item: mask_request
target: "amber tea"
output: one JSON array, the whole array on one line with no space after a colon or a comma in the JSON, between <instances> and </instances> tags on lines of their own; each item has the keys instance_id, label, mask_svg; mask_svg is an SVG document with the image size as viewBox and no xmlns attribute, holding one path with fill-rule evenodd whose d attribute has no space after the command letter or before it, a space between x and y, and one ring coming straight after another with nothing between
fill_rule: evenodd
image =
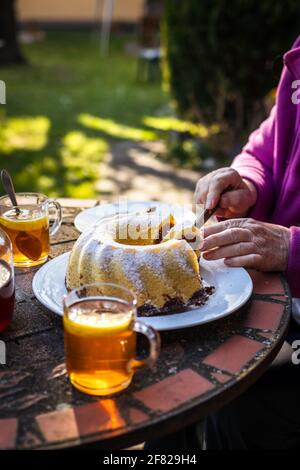
<instances>
[{"instance_id":1,"label":"amber tea","mask_svg":"<svg viewBox=\"0 0 300 470\"><path fill-rule=\"evenodd\" d=\"M50 245L49 241L50 235L54 234L58 229L61 223L61 210L60 206L57 202L48 200L46 196L33 193L17 193L17 197L18 207L12 207L9 200L6 196L0 198L0 226L7 234L12 242L14 261L14 265L18 267L29 267L41 264L47 260L49 253ZM48 209L50 204L54 205L56 212L55 222L49 231L49 214Z\"/></svg>"},{"instance_id":2,"label":"amber tea","mask_svg":"<svg viewBox=\"0 0 300 470\"><path fill-rule=\"evenodd\" d=\"M31 209L21 209L17 213L15 208L7 211L0 216L0 227L5 230L12 242L14 257L14 264L17 266L39 264L43 262L47 259L49 251L49 224L48 217L42 214L36 213L33 215Z\"/></svg>"},{"instance_id":3,"label":"amber tea","mask_svg":"<svg viewBox=\"0 0 300 470\"><path fill-rule=\"evenodd\" d=\"M156 332L150 327L136 320L136 299L127 289L111 284L102 283L83 287L70 293L64 300L64 322L65 350L67 369L71 383L80 390L91 395L108 395L125 389L131 382L135 372L139 367L152 365L158 357L160 342ZM141 333L146 335L150 343L150 354L148 359L144 360L135 359L136 349L136 333Z\"/></svg>"},{"instance_id":4,"label":"amber tea","mask_svg":"<svg viewBox=\"0 0 300 470\"><path fill-rule=\"evenodd\" d=\"M128 367L129 361L135 356L136 340L136 333L132 330L133 320L133 314L124 311L124 304L115 305L119 313L112 313L103 306L99 308L99 301L84 300L73 305L69 310L68 318L64 318L65 340L67 367L71 382L80 389L87 392L99 391L103 394L115 392L125 387L130 383L133 373Z\"/></svg>"}]
</instances>

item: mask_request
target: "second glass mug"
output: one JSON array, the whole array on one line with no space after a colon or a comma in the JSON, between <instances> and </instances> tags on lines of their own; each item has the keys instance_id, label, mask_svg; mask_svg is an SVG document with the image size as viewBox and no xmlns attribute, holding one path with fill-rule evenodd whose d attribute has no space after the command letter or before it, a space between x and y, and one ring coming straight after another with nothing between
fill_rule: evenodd
<instances>
[{"instance_id":1,"label":"second glass mug","mask_svg":"<svg viewBox=\"0 0 300 470\"><path fill-rule=\"evenodd\" d=\"M45 195L37 193L16 193L18 207L12 207L10 199L7 195L0 198L0 226L7 234L10 238L13 246L14 264L17 267L30 267L39 265L43 263L47 260L50 249L50 236L54 235L60 227L62 220L62 212L60 204L56 201L50 199ZM54 206L55 212L54 221L50 228L50 222L49 209Z\"/></svg>"},{"instance_id":2,"label":"second glass mug","mask_svg":"<svg viewBox=\"0 0 300 470\"><path fill-rule=\"evenodd\" d=\"M84 286L71 292L64 297L64 329L66 362L68 374L71 382L77 389L91 395L103 396L118 392L128 387L132 380L134 373L140 368L145 366L150 367L156 362L160 351L160 336L153 328L136 319L137 303L134 294L124 287L107 283L100 283ZM148 358L143 360L136 359L136 339L137 333L142 333L148 338L150 345L150 350Z\"/></svg>"},{"instance_id":3,"label":"second glass mug","mask_svg":"<svg viewBox=\"0 0 300 470\"><path fill-rule=\"evenodd\" d=\"M12 319L14 309L15 293L14 273L13 260L12 247L11 242L7 235L0 228L0 332L6 329L6 328L10 323Z\"/></svg>"}]
</instances>

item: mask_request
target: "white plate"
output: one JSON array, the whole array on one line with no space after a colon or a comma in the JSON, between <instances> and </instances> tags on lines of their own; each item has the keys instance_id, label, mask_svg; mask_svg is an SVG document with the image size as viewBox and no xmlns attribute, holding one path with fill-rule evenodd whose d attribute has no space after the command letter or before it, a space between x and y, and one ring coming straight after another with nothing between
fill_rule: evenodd
<instances>
[{"instance_id":1,"label":"white plate","mask_svg":"<svg viewBox=\"0 0 300 470\"><path fill-rule=\"evenodd\" d=\"M122 201L116 203L108 204L104 204L87 209L77 215L74 221L75 227L81 232L85 231L97 223L102 219L106 217L110 217L119 213L123 213L144 211L150 208L154 207L158 208L162 216L167 215L172 212L178 222L189 221L193 222L195 219L194 213L186 207L174 204L170 204L153 201Z\"/></svg>"},{"instance_id":2,"label":"white plate","mask_svg":"<svg viewBox=\"0 0 300 470\"><path fill-rule=\"evenodd\" d=\"M252 291L252 281L247 271L242 268L232 268L226 267L222 261L207 261L201 258L201 274L207 284L215 286L216 291L209 299L205 305L190 310L185 312L168 315L151 317L144 317L143 321L148 324L161 331L185 328L211 322L226 316L232 313L241 307L250 298ZM62 302L63 295L67 294L65 283L65 279L67 264L69 253L66 253L46 263L35 275L33 281L33 291L38 300L46 307L50 310L59 315L63 315Z\"/></svg>"}]
</instances>

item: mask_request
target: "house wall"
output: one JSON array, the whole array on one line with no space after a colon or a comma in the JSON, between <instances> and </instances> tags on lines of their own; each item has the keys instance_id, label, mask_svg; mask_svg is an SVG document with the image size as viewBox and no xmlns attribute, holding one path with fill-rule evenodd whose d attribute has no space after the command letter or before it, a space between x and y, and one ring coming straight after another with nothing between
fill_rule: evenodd
<instances>
[{"instance_id":1,"label":"house wall","mask_svg":"<svg viewBox=\"0 0 300 470\"><path fill-rule=\"evenodd\" d=\"M17 5L18 17L20 21L66 22L92 22L101 18L104 0L17 0ZM114 6L113 21L120 22L135 22L141 17L143 10L144 0L114 0Z\"/></svg>"}]
</instances>

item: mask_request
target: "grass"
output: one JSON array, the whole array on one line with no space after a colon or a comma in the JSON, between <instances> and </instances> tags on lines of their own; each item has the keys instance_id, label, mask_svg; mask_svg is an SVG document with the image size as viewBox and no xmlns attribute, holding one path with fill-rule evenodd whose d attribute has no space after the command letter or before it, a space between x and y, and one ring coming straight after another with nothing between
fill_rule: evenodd
<instances>
[{"instance_id":1,"label":"grass","mask_svg":"<svg viewBox=\"0 0 300 470\"><path fill-rule=\"evenodd\" d=\"M40 191L52 196L91 197L97 195L96 182L99 177L99 165L109 147L111 139L148 140L157 138L157 131L147 123L144 116L156 117L163 114L168 105L168 98L161 88L160 83L143 84L136 81L137 58L124 54L124 43L128 37L113 38L109 56L104 58L100 56L99 41L92 33L76 32L55 32L47 34L45 41L24 47L24 52L29 62L28 66L0 68L0 79L6 81L7 97L7 105L0 105L0 166L9 170L12 174L18 191Z\"/></svg>"}]
</instances>

